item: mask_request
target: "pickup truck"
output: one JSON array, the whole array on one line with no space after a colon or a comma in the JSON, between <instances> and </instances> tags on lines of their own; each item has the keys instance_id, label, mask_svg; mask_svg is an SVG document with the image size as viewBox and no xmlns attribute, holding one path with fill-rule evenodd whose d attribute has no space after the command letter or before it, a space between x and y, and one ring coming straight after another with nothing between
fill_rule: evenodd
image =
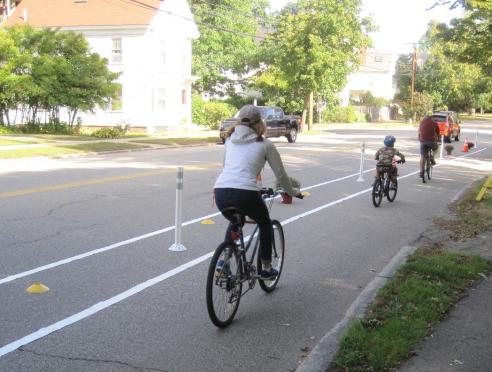
<instances>
[{"instance_id":1,"label":"pickup truck","mask_svg":"<svg viewBox=\"0 0 492 372\"><path fill-rule=\"evenodd\" d=\"M301 120L299 116L291 115L285 115L282 109L283 108L267 106L258 106L261 112L262 119L265 121L267 129L266 133L266 137L278 137L285 136L290 143L296 142L297 134L300 128ZM222 143L225 143L225 135L228 128L238 123L238 112L233 117L225 120L220 126L219 133Z\"/></svg>"}]
</instances>

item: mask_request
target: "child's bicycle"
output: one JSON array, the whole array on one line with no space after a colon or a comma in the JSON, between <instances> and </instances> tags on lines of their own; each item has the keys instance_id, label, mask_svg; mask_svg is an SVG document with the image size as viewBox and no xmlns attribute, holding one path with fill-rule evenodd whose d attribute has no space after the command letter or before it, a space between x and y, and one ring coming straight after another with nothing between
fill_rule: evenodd
<instances>
[{"instance_id":1,"label":"child's bicycle","mask_svg":"<svg viewBox=\"0 0 492 372\"><path fill-rule=\"evenodd\" d=\"M217 327L226 327L231 323L237 311L241 297L255 286L257 279L261 288L266 292L272 292L279 281L283 266L285 247L284 233L280 222L272 219L273 236L272 259L271 266L278 271L278 275L272 280L260 280L261 264L259 249L259 228L255 221L247 220L244 214L237 208L228 208L221 211L230 222L231 239L223 242L217 248L211 260L207 276L206 291L206 300L208 313L211 320ZM260 191L264 199L268 201L269 212L274 198L280 194L280 190L264 189ZM243 227L245 223L256 224L246 244L243 235ZM247 288L243 292L243 283Z\"/></svg>"},{"instance_id":2,"label":"child's bicycle","mask_svg":"<svg viewBox=\"0 0 492 372\"><path fill-rule=\"evenodd\" d=\"M395 200L398 189L398 182L396 177L392 183L390 176L390 172L393 166L393 165L389 166L381 166L380 169L379 176L375 180L373 187L372 194L372 200L375 207L379 207L381 203L384 195L386 196L389 202L393 202ZM401 164L403 161L399 160L394 163Z\"/></svg>"}]
</instances>

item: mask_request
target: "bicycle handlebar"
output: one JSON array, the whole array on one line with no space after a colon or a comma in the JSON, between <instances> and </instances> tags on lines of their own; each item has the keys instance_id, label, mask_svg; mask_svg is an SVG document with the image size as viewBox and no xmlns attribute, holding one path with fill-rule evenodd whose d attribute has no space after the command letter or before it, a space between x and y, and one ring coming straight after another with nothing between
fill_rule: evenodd
<instances>
[{"instance_id":1,"label":"bicycle handlebar","mask_svg":"<svg viewBox=\"0 0 492 372\"><path fill-rule=\"evenodd\" d=\"M271 188L263 188L259 191L262 196L267 197L274 197L279 195L284 192L282 189L277 189L275 190ZM302 199L305 197L301 193L292 196L301 199Z\"/></svg>"}]
</instances>

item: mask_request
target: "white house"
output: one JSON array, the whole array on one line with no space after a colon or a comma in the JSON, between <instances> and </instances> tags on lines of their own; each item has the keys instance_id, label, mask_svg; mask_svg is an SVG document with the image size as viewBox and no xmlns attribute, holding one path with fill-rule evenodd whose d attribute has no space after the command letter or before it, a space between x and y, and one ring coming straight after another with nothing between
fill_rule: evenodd
<instances>
[{"instance_id":1,"label":"white house","mask_svg":"<svg viewBox=\"0 0 492 372\"><path fill-rule=\"evenodd\" d=\"M109 109L98 109L94 114L86 113L79 114L84 126L110 126L128 124L133 128L144 128L150 133L158 133L169 129L191 124L191 86L193 79L191 73L192 39L199 37L199 33L186 0L20 0L13 9L11 4L12 0L3 0L9 3L5 7L12 10L2 25L6 27L16 24L26 23L36 28L50 27L82 33L88 41L92 50L108 60L110 70L122 73L118 81L121 85L121 98L113 101Z\"/></svg>"},{"instance_id":2,"label":"white house","mask_svg":"<svg viewBox=\"0 0 492 372\"><path fill-rule=\"evenodd\" d=\"M362 61L361 65L357 71L349 75L347 84L341 94L342 106L348 105L350 99L357 99L362 93L369 91L374 97L383 97L392 100L396 90L396 84L394 80L395 68L395 55L390 51L371 49L367 49L361 56Z\"/></svg>"}]
</instances>

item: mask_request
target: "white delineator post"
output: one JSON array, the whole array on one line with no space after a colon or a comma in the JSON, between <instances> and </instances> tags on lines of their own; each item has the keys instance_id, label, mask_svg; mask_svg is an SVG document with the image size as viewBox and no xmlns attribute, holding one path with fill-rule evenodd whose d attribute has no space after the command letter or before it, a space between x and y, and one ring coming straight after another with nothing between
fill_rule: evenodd
<instances>
[{"instance_id":1,"label":"white delineator post","mask_svg":"<svg viewBox=\"0 0 492 372\"><path fill-rule=\"evenodd\" d=\"M444 141L444 136L441 136L441 142L440 155L439 159L442 160L443 158Z\"/></svg>"},{"instance_id":2,"label":"white delineator post","mask_svg":"<svg viewBox=\"0 0 492 372\"><path fill-rule=\"evenodd\" d=\"M176 191L176 201L175 224L175 243L170 246L169 249L171 251L185 251L186 247L181 243L182 216L182 202L183 180L183 173L184 169L181 165L177 168Z\"/></svg>"},{"instance_id":3,"label":"white delineator post","mask_svg":"<svg viewBox=\"0 0 492 372\"><path fill-rule=\"evenodd\" d=\"M363 142L362 145L361 150L360 167L360 172L357 182L364 182L363 174L364 162L365 146L365 142Z\"/></svg>"}]
</instances>

